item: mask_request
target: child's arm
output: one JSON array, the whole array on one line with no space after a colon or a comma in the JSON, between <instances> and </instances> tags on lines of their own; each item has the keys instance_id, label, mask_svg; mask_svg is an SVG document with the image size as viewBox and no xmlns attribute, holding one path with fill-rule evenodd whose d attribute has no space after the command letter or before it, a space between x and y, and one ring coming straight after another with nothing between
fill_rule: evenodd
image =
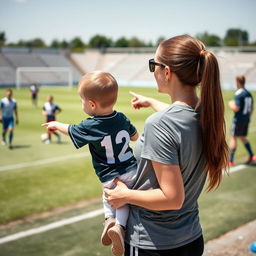
<instances>
[{"instance_id":1,"label":"child's arm","mask_svg":"<svg viewBox=\"0 0 256 256\"><path fill-rule=\"evenodd\" d=\"M66 124L55 121L51 121L53 122L50 122L42 124L42 126L46 127L48 131L55 131L57 130L66 135L70 135L68 134L68 130L69 124Z\"/></svg>"},{"instance_id":2,"label":"child's arm","mask_svg":"<svg viewBox=\"0 0 256 256\"><path fill-rule=\"evenodd\" d=\"M136 141L137 140L139 136L138 132L137 132L132 136L130 138L131 141Z\"/></svg>"}]
</instances>

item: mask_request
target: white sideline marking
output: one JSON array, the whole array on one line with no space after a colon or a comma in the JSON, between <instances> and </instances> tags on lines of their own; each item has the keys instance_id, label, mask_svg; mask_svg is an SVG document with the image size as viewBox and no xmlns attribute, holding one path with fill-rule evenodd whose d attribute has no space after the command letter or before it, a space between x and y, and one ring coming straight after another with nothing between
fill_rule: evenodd
<instances>
[{"instance_id":1,"label":"white sideline marking","mask_svg":"<svg viewBox=\"0 0 256 256\"><path fill-rule=\"evenodd\" d=\"M31 162L27 162L11 165L0 166L0 172L5 171L16 169L33 166L46 164L56 162L65 160L75 158L86 157L90 155L89 152L85 152L87 153L83 153L77 154L64 156L52 158L45 159ZM251 129L250 127L250 132L254 132L256 131L256 127L252 127Z\"/></svg>"},{"instance_id":2,"label":"white sideline marking","mask_svg":"<svg viewBox=\"0 0 256 256\"><path fill-rule=\"evenodd\" d=\"M1 238L0 239L0 244L1 244L16 240L29 236L36 234L41 233L67 225L77 222L95 217L104 213L104 211L103 209L99 209L94 211L88 212L88 213L73 217L59 221L43 226L25 231L20 232L12 235Z\"/></svg>"},{"instance_id":3,"label":"white sideline marking","mask_svg":"<svg viewBox=\"0 0 256 256\"><path fill-rule=\"evenodd\" d=\"M230 168L230 173L232 173L243 169L250 166L251 165L240 164L242 165L240 165L233 167Z\"/></svg>"},{"instance_id":4,"label":"white sideline marking","mask_svg":"<svg viewBox=\"0 0 256 256\"><path fill-rule=\"evenodd\" d=\"M52 223L47 225L21 232L11 235L1 238L0 239L0 244L1 244L16 240L29 236L36 234L42 233L47 231L50 230L57 228L83 220L95 217L99 215L104 213L104 209L97 209L99 210L92 211L85 214L73 217ZM230 169L230 173L232 173L243 169L249 166L247 165L237 165L239 166L231 167Z\"/></svg>"},{"instance_id":5,"label":"white sideline marking","mask_svg":"<svg viewBox=\"0 0 256 256\"><path fill-rule=\"evenodd\" d=\"M52 163L55 162L71 159L76 158L86 157L90 155L89 152L87 152L83 153L75 154L63 156L51 158L40 160L35 161L31 162L26 162L10 165L0 166L0 172L5 171L22 168L26 167L35 166Z\"/></svg>"}]
</instances>

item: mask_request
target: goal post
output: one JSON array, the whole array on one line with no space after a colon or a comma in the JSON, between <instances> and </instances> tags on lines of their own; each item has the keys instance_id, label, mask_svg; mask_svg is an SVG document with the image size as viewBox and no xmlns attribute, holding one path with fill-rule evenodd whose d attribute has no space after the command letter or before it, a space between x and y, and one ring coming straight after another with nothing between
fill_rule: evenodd
<instances>
[{"instance_id":1,"label":"goal post","mask_svg":"<svg viewBox=\"0 0 256 256\"><path fill-rule=\"evenodd\" d=\"M27 75L30 73L67 73L67 79L68 85L71 89L73 85L73 72L71 68L65 67L18 67L16 70L16 88L19 90L22 84L22 74ZM38 82L31 80L33 79L26 79L31 81L25 83L36 83ZM55 81L50 81L53 82Z\"/></svg>"}]
</instances>

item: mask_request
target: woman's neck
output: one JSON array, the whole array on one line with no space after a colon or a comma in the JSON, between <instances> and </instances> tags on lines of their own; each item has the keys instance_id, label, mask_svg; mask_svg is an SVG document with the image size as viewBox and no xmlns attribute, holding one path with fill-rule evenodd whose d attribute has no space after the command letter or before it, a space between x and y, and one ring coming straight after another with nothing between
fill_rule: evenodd
<instances>
[{"instance_id":1,"label":"woman's neck","mask_svg":"<svg viewBox=\"0 0 256 256\"><path fill-rule=\"evenodd\" d=\"M190 86L185 86L183 85L181 90L174 90L174 92L170 94L173 105L174 104L189 106L193 107L194 108L196 107L198 103L198 99L195 88Z\"/></svg>"}]
</instances>

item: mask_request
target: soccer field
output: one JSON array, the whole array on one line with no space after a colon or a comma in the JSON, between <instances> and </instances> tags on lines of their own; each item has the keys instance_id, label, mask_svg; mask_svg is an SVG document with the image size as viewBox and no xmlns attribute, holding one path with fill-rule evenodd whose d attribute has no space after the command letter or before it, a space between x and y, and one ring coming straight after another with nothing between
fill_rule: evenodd
<instances>
[{"instance_id":1,"label":"soccer field","mask_svg":"<svg viewBox=\"0 0 256 256\"><path fill-rule=\"evenodd\" d=\"M43 229L49 224L53 224L62 220L68 220L75 216L80 216L87 212L102 208L100 201L88 206L76 208L64 212L56 213L47 217L43 216L35 219L31 218L25 222L0 229L0 247L1 255L7 256L28 256L43 256L68 255L72 256L85 255L104 255L111 256L110 247L105 247L100 244L100 237L102 230L103 215L99 215L95 217L77 222L69 225L62 225L61 227L18 239L13 241L2 243L1 238L12 235L20 234L24 230L27 236L27 232ZM205 238L205 241L207 241L256 218L256 207L254 203L256 190L255 179L256 177L255 166L246 167L235 173L231 173L229 177L225 177L220 188L214 192L202 194L199 201L200 209L200 216Z\"/></svg>"},{"instance_id":2,"label":"soccer field","mask_svg":"<svg viewBox=\"0 0 256 256\"><path fill-rule=\"evenodd\" d=\"M7 147L1 146L0 177L0 223L5 223L76 202L101 196L101 186L93 170L87 145L81 150L76 150L68 137L62 136L62 144L57 144L53 139L53 143L49 145L43 144L40 140L40 135L46 131L40 125L45 121L41 111L42 106L46 99L47 95L54 95L55 102L64 110L56 117L59 121L69 123L77 123L86 118L81 109L81 104L75 88L71 89L64 87L41 87L39 95L38 109L32 106L28 89L14 90L14 97L18 103L20 124L15 127L14 143L14 149L10 151ZM225 178L223 185L215 192L204 194L200 200L201 216L203 225L207 231L206 238L209 239L241 224L256 218L255 194L256 190L255 180L256 176L256 166L251 166ZM100 248L99 237L102 226L102 216L71 225L52 231L26 238L0 246L0 251L6 253L2 255L107 255L108 249ZM116 106L116 110L124 112L142 134L144 122L148 115L154 112L150 109L134 110L130 107L130 97L127 91L132 90L139 93L156 97L161 100L168 102L168 96L157 94L154 88L134 88L120 87L118 102ZM41 219L8 229L0 229L1 237L48 222L64 217L57 215L48 219ZM256 150L256 115L254 111L249 138L255 152ZM247 156L245 150L240 143L236 155L237 163L245 161ZM232 113L226 107L227 138L228 138ZM233 97L233 92L224 92L225 103ZM4 90L0 89L0 95L4 96ZM98 208L101 204L98 204L92 208ZM83 208L85 212L91 209ZM89 253L95 249L96 253ZM72 211L71 215L78 214ZM256 100L256 92L253 96Z\"/></svg>"}]
</instances>

